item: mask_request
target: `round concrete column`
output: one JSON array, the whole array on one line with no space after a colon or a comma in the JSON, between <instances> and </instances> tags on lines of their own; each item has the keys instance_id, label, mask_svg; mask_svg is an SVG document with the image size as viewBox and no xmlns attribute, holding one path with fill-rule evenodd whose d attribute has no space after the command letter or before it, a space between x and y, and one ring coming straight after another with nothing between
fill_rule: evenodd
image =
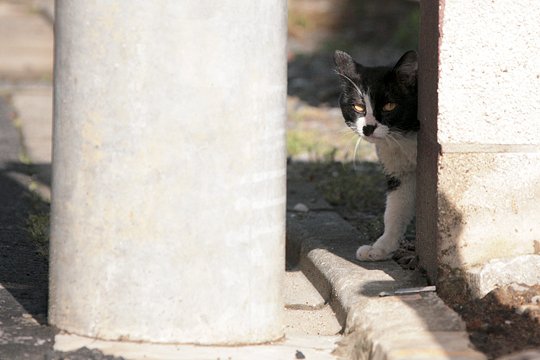
<instances>
[{"instance_id":1,"label":"round concrete column","mask_svg":"<svg viewBox=\"0 0 540 360\"><path fill-rule=\"evenodd\" d=\"M97 338L173 343L225 344L265 342L282 336L281 283L284 267L285 178L286 172L284 134L286 80L286 1L189 0L85 1L57 0L56 27L55 94L49 321L63 330Z\"/></svg>"}]
</instances>

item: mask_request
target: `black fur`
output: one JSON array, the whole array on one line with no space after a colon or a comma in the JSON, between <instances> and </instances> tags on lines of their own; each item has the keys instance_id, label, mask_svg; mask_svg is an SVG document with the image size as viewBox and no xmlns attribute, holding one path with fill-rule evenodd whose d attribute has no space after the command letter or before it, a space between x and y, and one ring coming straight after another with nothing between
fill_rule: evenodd
<instances>
[{"instance_id":1,"label":"black fur","mask_svg":"<svg viewBox=\"0 0 540 360\"><path fill-rule=\"evenodd\" d=\"M343 93L340 98L340 104L345 121L352 128L358 115L353 108L354 104L365 104L363 95L369 87L370 93L371 105L373 109L373 113L378 122L389 127L393 131L406 132L419 130L419 122L417 118L417 55L413 50L404 54L394 67L365 67L355 62L351 56L341 51L336 51L334 58L336 70L340 75ZM383 106L388 103L397 103L395 111L383 112ZM360 95L355 86L362 91Z\"/></svg>"},{"instance_id":2,"label":"black fur","mask_svg":"<svg viewBox=\"0 0 540 360\"><path fill-rule=\"evenodd\" d=\"M399 178L392 176L388 175L386 176L387 184L387 191L389 192L397 189L401 184L401 180Z\"/></svg>"}]
</instances>

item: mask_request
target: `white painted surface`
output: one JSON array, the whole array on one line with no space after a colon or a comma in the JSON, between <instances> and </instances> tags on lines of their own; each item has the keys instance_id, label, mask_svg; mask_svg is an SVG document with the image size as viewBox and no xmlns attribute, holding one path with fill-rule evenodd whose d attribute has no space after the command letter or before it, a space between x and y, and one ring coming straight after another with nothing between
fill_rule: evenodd
<instances>
[{"instance_id":1,"label":"white painted surface","mask_svg":"<svg viewBox=\"0 0 540 360\"><path fill-rule=\"evenodd\" d=\"M537 55L540 51L540 21L540 7L537 0L494 1L474 0L454 0L445 2L441 24L439 83L439 104L438 139L440 144L468 143L491 144L540 144L540 129L538 125L540 114L540 61Z\"/></svg>"},{"instance_id":2,"label":"white painted surface","mask_svg":"<svg viewBox=\"0 0 540 360\"><path fill-rule=\"evenodd\" d=\"M55 115L49 322L72 333L105 339L141 340L150 342L216 344L268 342L282 336L282 278L284 270L285 153L284 134L286 79L285 32L286 2L215 1L114 1L94 2L58 0L56 16Z\"/></svg>"}]
</instances>

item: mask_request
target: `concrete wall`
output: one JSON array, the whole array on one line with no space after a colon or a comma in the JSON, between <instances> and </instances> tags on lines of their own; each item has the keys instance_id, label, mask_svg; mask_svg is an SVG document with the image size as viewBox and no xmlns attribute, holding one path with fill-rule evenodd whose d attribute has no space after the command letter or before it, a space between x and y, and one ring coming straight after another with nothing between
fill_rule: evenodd
<instances>
[{"instance_id":1,"label":"concrete wall","mask_svg":"<svg viewBox=\"0 0 540 360\"><path fill-rule=\"evenodd\" d=\"M76 334L100 338L172 343L227 344L267 342L282 337L282 277L284 273L285 189L286 12L286 2L218 1L82 1L58 0L56 4L54 133L49 321L59 328Z\"/></svg>"},{"instance_id":2,"label":"concrete wall","mask_svg":"<svg viewBox=\"0 0 540 360\"><path fill-rule=\"evenodd\" d=\"M462 277L493 259L510 258L525 254L540 254L540 162L540 65L537 55L540 51L540 8L536 0L501 1L472 0L450 1L440 0L437 5L430 1L422 1L423 15L438 20L437 26L430 20L423 19L422 31L434 31L438 36L436 49L426 41L436 41L427 34L421 42L421 71L425 72L420 80L420 115L423 127L419 142L419 197L418 220L419 250L422 262L432 277L436 276L441 286L460 283L452 280ZM432 200L434 185L436 189L437 203ZM437 79L433 70L436 65L438 74Z\"/></svg>"}]
</instances>

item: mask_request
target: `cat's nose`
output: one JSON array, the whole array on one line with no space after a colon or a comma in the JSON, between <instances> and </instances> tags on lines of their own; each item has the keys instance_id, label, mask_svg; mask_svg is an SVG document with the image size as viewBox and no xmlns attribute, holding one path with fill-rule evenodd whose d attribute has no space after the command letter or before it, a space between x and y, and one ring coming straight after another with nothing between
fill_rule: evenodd
<instances>
[{"instance_id":1,"label":"cat's nose","mask_svg":"<svg viewBox=\"0 0 540 360\"><path fill-rule=\"evenodd\" d=\"M370 136L375 131L376 127L376 125L365 125L364 127L363 125L362 131L365 136Z\"/></svg>"}]
</instances>

